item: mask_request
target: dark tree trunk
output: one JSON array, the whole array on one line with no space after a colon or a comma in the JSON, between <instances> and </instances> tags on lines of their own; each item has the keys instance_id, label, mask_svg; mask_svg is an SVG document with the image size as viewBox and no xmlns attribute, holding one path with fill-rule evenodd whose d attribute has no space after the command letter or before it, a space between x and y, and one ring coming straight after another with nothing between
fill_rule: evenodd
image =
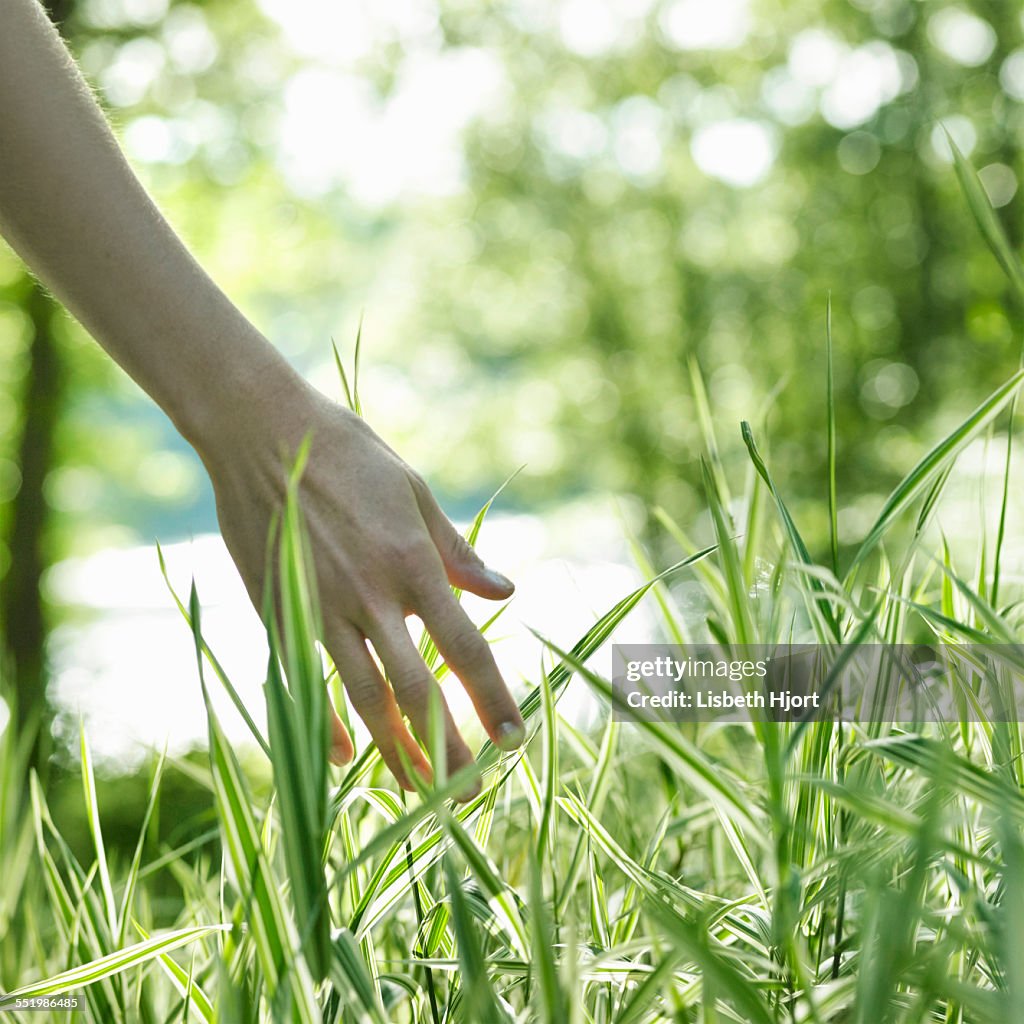
<instances>
[{"instance_id":1,"label":"dark tree trunk","mask_svg":"<svg viewBox=\"0 0 1024 1024\"><path fill-rule=\"evenodd\" d=\"M46 651L48 620L41 587L47 563L45 545L52 515L44 494L44 483L54 464L56 432L64 404L64 378L60 346L52 330L58 307L40 285L33 282L24 304L32 326L22 404L22 433L15 456L22 482L11 506L7 540L12 561L0 588L0 627L16 703L15 721L21 733L33 732L29 766L43 774L49 750L51 711L47 696L48 677ZM54 0L46 5L51 16L59 25L71 12L75 0Z\"/></svg>"},{"instance_id":2,"label":"dark tree trunk","mask_svg":"<svg viewBox=\"0 0 1024 1024\"><path fill-rule=\"evenodd\" d=\"M51 513L44 495L45 480L54 463L55 434L63 403L63 377L60 352L51 327L57 307L38 284L29 291L25 310L31 319L32 328L25 388L22 397L23 429L16 455L22 481L11 510L8 541L12 561L0 592L0 605L6 650L13 677L17 722L21 730L36 730L30 765L41 770L47 758L50 714L46 694L47 687L46 642L48 622L41 589L42 577L47 563L44 548Z\"/></svg>"}]
</instances>

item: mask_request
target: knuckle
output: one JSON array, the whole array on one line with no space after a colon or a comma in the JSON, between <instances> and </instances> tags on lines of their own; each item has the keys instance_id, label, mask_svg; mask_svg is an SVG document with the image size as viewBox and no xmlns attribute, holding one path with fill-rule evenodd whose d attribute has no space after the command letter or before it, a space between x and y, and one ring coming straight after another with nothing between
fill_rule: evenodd
<instances>
[{"instance_id":1,"label":"knuckle","mask_svg":"<svg viewBox=\"0 0 1024 1024\"><path fill-rule=\"evenodd\" d=\"M348 597L348 604L351 609L350 619L366 633L371 634L387 628L387 624L393 615L395 602L378 581L358 580L351 584Z\"/></svg>"},{"instance_id":2,"label":"knuckle","mask_svg":"<svg viewBox=\"0 0 1024 1024\"><path fill-rule=\"evenodd\" d=\"M349 581L346 603L351 610L350 618L361 627L376 625L381 619L386 609L387 603L379 587L374 586L373 581L357 578Z\"/></svg>"},{"instance_id":3,"label":"knuckle","mask_svg":"<svg viewBox=\"0 0 1024 1024\"><path fill-rule=\"evenodd\" d=\"M421 671L409 668L401 670L391 676L390 680L397 696L403 706L409 706L418 708L426 705L431 684L427 677L426 670Z\"/></svg>"},{"instance_id":4,"label":"knuckle","mask_svg":"<svg viewBox=\"0 0 1024 1024\"><path fill-rule=\"evenodd\" d=\"M427 496L431 495L430 487L424 477L414 469L407 467L407 472L410 484L414 492L419 496Z\"/></svg>"},{"instance_id":5,"label":"knuckle","mask_svg":"<svg viewBox=\"0 0 1024 1024\"><path fill-rule=\"evenodd\" d=\"M454 557L462 561L469 562L476 564L481 562L480 556L464 536L453 527L452 530L451 552Z\"/></svg>"},{"instance_id":6,"label":"knuckle","mask_svg":"<svg viewBox=\"0 0 1024 1024\"><path fill-rule=\"evenodd\" d=\"M484 666L489 665L488 650L486 644L481 635L475 629L467 628L460 628L447 639L445 645L448 659L459 664L473 663Z\"/></svg>"},{"instance_id":7,"label":"knuckle","mask_svg":"<svg viewBox=\"0 0 1024 1024\"><path fill-rule=\"evenodd\" d=\"M401 595L414 611L429 610L450 596L450 591L437 552L432 550L423 558L409 565L403 573L400 588Z\"/></svg>"},{"instance_id":8,"label":"knuckle","mask_svg":"<svg viewBox=\"0 0 1024 1024\"><path fill-rule=\"evenodd\" d=\"M389 546L386 556L390 564L405 577L411 579L421 579L434 570L435 549L426 537L415 536L392 542Z\"/></svg>"},{"instance_id":9,"label":"knuckle","mask_svg":"<svg viewBox=\"0 0 1024 1024\"><path fill-rule=\"evenodd\" d=\"M369 727L371 720L375 721L387 713L388 703L388 696L378 681L367 676L352 681L344 680L353 704L360 716Z\"/></svg>"},{"instance_id":10,"label":"knuckle","mask_svg":"<svg viewBox=\"0 0 1024 1024\"><path fill-rule=\"evenodd\" d=\"M388 602L377 592L368 589L359 595L355 603L355 611L351 619L361 630L369 635L377 633L386 627L388 610Z\"/></svg>"}]
</instances>

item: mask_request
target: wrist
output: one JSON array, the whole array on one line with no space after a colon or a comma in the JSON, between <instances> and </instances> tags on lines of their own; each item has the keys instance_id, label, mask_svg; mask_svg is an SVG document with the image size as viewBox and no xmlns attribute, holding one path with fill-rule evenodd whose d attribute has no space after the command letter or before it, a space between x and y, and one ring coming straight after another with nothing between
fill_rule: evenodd
<instances>
[{"instance_id":1,"label":"wrist","mask_svg":"<svg viewBox=\"0 0 1024 1024\"><path fill-rule=\"evenodd\" d=\"M314 390L272 345L253 328L244 343L223 348L238 348L233 357L229 354L222 366L211 366L203 381L189 390L168 412L179 430L206 463L219 462L225 457L237 460L243 453L274 447L293 453L301 441Z\"/></svg>"}]
</instances>

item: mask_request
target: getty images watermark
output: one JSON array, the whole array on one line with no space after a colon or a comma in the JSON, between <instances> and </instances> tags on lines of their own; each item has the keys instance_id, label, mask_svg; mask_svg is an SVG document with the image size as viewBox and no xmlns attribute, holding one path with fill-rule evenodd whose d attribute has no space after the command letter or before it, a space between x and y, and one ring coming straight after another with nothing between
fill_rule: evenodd
<instances>
[{"instance_id":1,"label":"getty images watermark","mask_svg":"<svg viewBox=\"0 0 1024 1024\"><path fill-rule=\"evenodd\" d=\"M613 646L614 714L623 721L646 719L678 722L771 720L786 722L823 720L865 722L983 721L1024 721L1024 645L892 645L874 644L852 645L637 645L626 644Z\"/></svg>"}]
</instances>

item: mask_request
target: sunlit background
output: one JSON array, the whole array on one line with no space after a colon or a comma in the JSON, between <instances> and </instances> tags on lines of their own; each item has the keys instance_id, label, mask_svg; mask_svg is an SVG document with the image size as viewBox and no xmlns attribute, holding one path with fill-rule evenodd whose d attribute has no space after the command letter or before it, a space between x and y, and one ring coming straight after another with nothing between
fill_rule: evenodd
<instances>
[{"instance_id":1,"label":"sunlit background","mask_svg":"<svg viewBox=\"0 0 1024 1024\"><path fill-rule=\"evenodd\" d=\"M339 397L331 339L348 362L363 317L362 397L370 423L432 483L448 512L462 523L514 472L480 544L487 558L520 584L496 648L512 681L535 672L541 652L524 623L566 643L638 579L629 541L642 540L656 566L680 556L649 514L662 507L700 541L708 536L700 487L700 433L690 380L692 359L703 373L726 467L741 481L747 465L737 422L750 418L763 432L775 472L809 538L825 544L824 344L826 296L832 292L840 440L840 531L854 544L895 482L938 437L1018 366L1018 342L1000 271L978 238L952 172L944 127L975 164L1015 246L1022 242L1020 141L1024 136L1024 26L1015 5L998 2L659 0L209 0L76 0L53 6L141 178L213 276L307 377ZM19 686L47 677L66 726L85 714L95 748L110 761L132 765L148 745L185 749L205 735L190 638L159 573L154 541L164 544L172 581L183 592L196 575L213 646L258 710L263 656L257 623L218 538L211 494L201 466L160 413L34 285L6 249L0 252L0 480L5 639ZM969 546L1005 449L999 437L972 452L940 520L954 543ZM627 626L635 642L651 629L642 615Z\"/></svg>"}]
</instances>

